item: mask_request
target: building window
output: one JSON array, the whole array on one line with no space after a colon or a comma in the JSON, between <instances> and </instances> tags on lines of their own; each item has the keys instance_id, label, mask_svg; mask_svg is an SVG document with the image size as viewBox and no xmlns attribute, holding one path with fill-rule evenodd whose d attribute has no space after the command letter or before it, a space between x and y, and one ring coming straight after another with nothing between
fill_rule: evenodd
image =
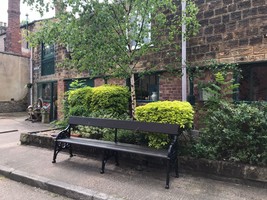
<instances>
[{"instance_id":1,"label":"building window","mask_svg":"<svg viewBox=\"0 0 267 200\"><path fill-rule=\"evenodd\" d=\"M54 45L52 45L42 44L41 57L41 74L42 76L54 74L55 72L55 54Z\"/></svg>"},{"instance_id":2,"label":"building window","mask_svg":"<svg viewBox=\"0 0 267 200\"><path fill-rule=\"evenodd\" d=\"M242 73L242 78L239 82L240 84L238 96L238 100L241 101L266 101L267 99L267 78L266 80L267 74L267 63L260 63L256 64L241 65Z\"/></svg>"},{"instance_id":3,"label":"building window","mask_svg":"<svg viewBox=\"0 0 267 200\"><path fill-rule=\"evenodd\" d=\"M159 100L159 76L158 74L139 76L137 73L135 76L135 77L136 97L137 101L155 101Z\"/></svg>"},{"instance_id":4,"label":"building window","mask_svg":"<svg viewBox=\"0 0 267 200\"><path fill-rule=\"evenodd\" d=\"M131 50L140 49L141 46L145 44L150 45L151 45L151 14L145 15L146 16L139 15L141 14L136 11L132 15L130 19L130 23L129 30L127 33L127 35L129 35L131 39L130 44ZM144 38L140 41L137 41L141 38L139 37Z\"/></svg>"}]
</instances>

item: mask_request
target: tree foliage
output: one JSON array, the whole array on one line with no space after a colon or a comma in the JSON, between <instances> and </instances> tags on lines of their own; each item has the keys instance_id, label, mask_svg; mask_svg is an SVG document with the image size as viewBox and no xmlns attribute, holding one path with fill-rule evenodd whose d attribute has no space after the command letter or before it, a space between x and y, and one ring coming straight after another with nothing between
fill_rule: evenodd
<instances>
[{"instance_id":1,"label":"tree foliage","mask_svg":"<svg viewBox=\"0 0 267 200\"><path fill-rule=\"evenodd\" d=\"M132 78L131 84L132 100L135 100L133 75L138 71L138 67L142 60L144 60L146 55L153 56L155 61L149 62L149 65L142 66L142 71L147 73L157 70L175 70L179 69L180 63L180 40L182 32L181 26L184 22L187 26L187 32L184 34L188 37L197 33L199 25L196 19L198 9L192 0L186 0L187 3L186 16L182 18L180 5L181 1L165 0L70 0L54 0L50 1L38 0L23 0L41 12L57 7L60 11L54 20L43 21L39 30L29 35L29 40L34 47L41 42L50 43L57 43L69 48L71 51L71 59L65 60L64 67L77 68L80 70L89 70L91 76L111 76L127 78Z\"/></svg>"}]
</instances>

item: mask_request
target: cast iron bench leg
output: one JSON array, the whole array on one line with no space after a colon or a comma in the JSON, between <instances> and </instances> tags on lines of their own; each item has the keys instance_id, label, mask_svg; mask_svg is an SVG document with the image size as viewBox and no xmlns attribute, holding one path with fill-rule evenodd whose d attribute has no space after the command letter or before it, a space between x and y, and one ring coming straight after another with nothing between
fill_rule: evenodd
<instances>
[{"instance_id":1,"label":"cast iron bench leg","mask_svg":"<svg viewBox=\"0 0 267 200\"><path fill-rule=\"evenodd\" d=\"M169 189L169 185L170 173L170 159L168 159L167 162L167 171L166 180L166 184L165 189Z\"/></svg>"},{"instance_id":2,"label":"cast iron bench leg","mask_svg":"<svg viewBox=\"0 0 267 200\"><path fill-rule=\"evenodd\" d=\"M109 157L109 152L106 150L104 150L103 155L102 161L102 165L100 173L103 174L105 171L105 165Z\"/></svg>"},{"instance_id":3,"label":"cast iron bench leg","mask_svg":"<svg viewBox=\"0 0 267 200\"><path fill-rule=\"evenodd\" d=\"M175 164L174 168L175 166L175 174L176 176L174 177L179 178L179 174L178 170L179 172L178 168L179 170L178 163L178 158L176 158L175 161L174 166Z\"/></svg>"},{"instance_id":4,"label":"cast iron bench leg","mask_svg":"<svg viewBox=\"0 0 267 200\"><path fill-rule=\"evenodd\" d=\"M115 152L114 153L116 166L119 166L118 156L118 152L117 151Z\"/></svg>"},{"instance_id":5,"label":"cast iron bench leg","mask_svg":"<svg viewBox=\"0 0 267 200\"><path fill-rule=\"evenodd\" d=\"M72 146L73 145L69 144L69 151L70 157L73 157Z\"/></svg>"},{"instance_id":6,"label":"cast iron bench leg","mask_svg":"<svg viewBox=\"0 0 267 200\"><path fill-rule=\"evenodd\" d=\"M55 142L54 151L53 159L52 163L56 163L56 159L57 155L59 152L58 142Z\"/></svg>"}]
</instances>

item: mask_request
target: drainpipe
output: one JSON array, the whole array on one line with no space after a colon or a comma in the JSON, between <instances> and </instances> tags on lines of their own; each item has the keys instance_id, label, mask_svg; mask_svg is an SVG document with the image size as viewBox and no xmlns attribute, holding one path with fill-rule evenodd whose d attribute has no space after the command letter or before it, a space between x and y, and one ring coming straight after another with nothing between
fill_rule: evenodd
<instances>
[{"instance_id":1,"label":"drainpipe","mask_svg":"<svg viewBox=\"0 0 267 200\"><path fill-rule=\"evenodd\" d=\"M186 31L186 25L184 21L183 20L182 27L182 101L186 101L187 97L187 82L186 65L186 39L185 35ZM182 10L182 21L185 16L186 16L185 12L186 8L186 1L182 0L181 2Z\"/></svg>"},{"instance_id":2,"label":"drainpipe","mask_svg":"<svg viewBox=\"0 0 267 200\"><path fill-rule=\"evenodd\" d=\"M33 105L33 59L32 61L33 53L33 49L31 46L30 51L31 52L30 59L30 82L32 85L32 87L30 89L30 105Z\"/></svg>"}]
</instances>

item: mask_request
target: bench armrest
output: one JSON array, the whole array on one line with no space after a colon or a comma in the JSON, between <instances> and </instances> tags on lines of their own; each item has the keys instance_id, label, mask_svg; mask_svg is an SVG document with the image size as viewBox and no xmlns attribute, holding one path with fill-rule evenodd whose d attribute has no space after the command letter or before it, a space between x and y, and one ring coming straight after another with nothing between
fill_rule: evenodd
<instances>
[{"instance_id":1,"label":"bench armrest","mask_svg":"<svg viewBox=\"0 0 267 200\"><path fill-rule=\"evenodd\" d=\"M71 126L69 125L68 124L67 128L66 128L60 132L59 133L56 138L56 140L59 139L70 138L70 136L71 128L70 130Z\"/></svg>"},{"instance_id":2,"label":"bench armrest","mask_svg":"<svg viewBox=\"0 0 267 200\"><path fill-rule=\"evenodd\" d=\"M177 156L178 145L177 136L175 136L168 149L168 156L169 158L173 158L173 157Z\"/></svg>"}]
</instances>

